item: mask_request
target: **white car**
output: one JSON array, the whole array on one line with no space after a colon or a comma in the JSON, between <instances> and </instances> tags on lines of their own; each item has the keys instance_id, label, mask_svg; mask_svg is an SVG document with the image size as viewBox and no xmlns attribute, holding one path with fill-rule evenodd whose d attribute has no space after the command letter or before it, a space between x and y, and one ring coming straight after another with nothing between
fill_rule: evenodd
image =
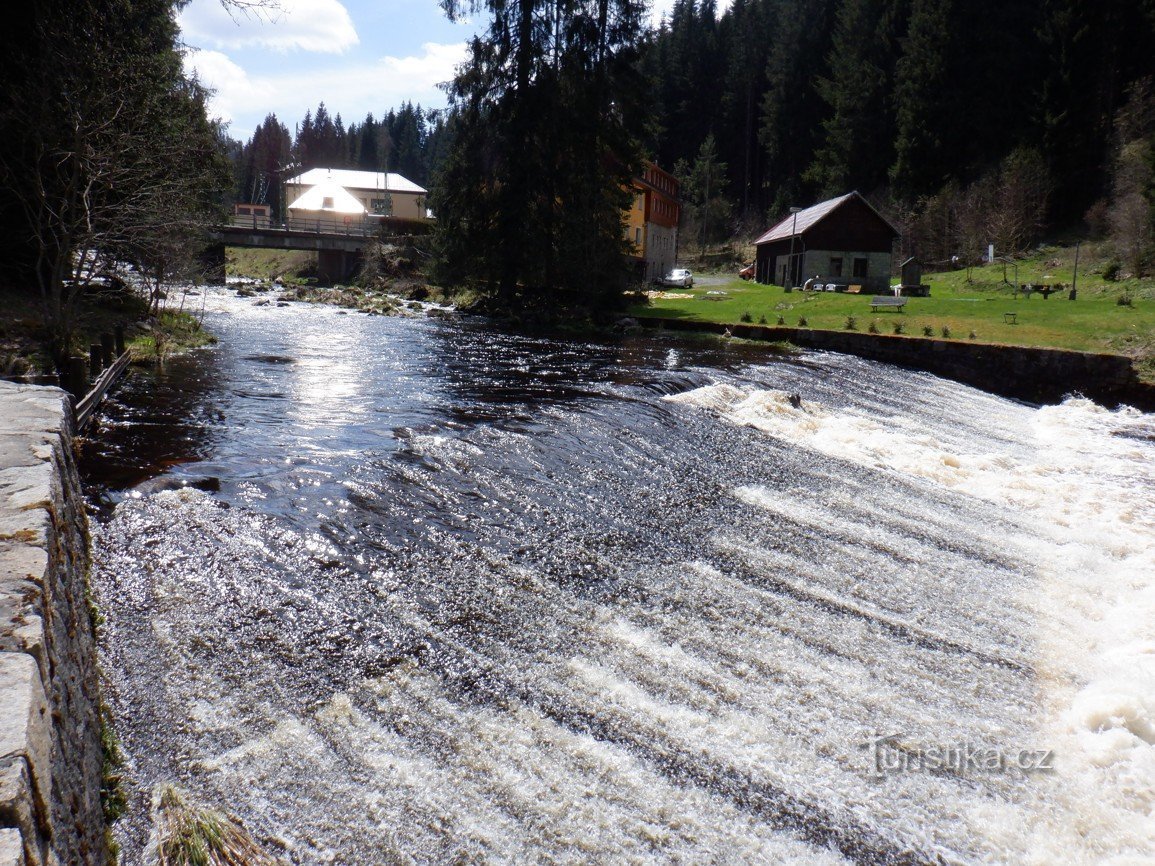
<instances>
[{"instance_id":1,"label":"white car","mask_svg":"<svg viewBox=\"0 0 1155 866\"><path fill-rule=\"evenodd\" d=\"M693 275L691 271L687 269L675 269L660 280L660 284L666 286L681 287L688 288L693 286Z\"/></svg>"}]
</instances>

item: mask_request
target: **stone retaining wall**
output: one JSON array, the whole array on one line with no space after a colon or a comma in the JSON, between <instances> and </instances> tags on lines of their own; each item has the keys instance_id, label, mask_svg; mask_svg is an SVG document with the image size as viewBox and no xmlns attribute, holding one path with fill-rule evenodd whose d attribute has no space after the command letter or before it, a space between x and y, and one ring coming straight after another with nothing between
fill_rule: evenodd
<instances>
[{"instance_id":1,"label":"stone retaining wall","mask_svg":"<svg viewBox=\"0 0 1155 866\"><path fill-rule=\"evenodd\" d=\"M0 382L0 866L52 864L104 864L108 862L100 795L103 759L100 736L98 681L93 623L87 600L87 524L73 451L71 410L63 390Z\"/></svg>"},{"instance_id":2,"label":"stone retaining wall","mask_svg":"<svg viewBox=\"0 0 1155 866\"><path fill-rule=\"evenodd\" d=\"M1056 402L1075 392L1109 405L1125 403L1145 411L1155 411L1155 386L1140 382L1129 357L1055 349L995 345L964 341L951 341L902 336L879 335L850 331L834 331L746 324L726 325L654 317L637 319L644 328L719 333L729 332L736 338L789 342L802 347L851 354L900 366L923 370L1001 395L1041 403Z\"/></svg>"}]
</instances>

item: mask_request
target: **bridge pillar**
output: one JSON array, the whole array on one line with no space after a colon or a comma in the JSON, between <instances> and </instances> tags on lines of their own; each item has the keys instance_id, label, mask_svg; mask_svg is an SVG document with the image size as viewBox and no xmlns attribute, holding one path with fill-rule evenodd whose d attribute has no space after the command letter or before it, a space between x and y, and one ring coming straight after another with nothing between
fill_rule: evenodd
<instances>
[{"instance_id":1,"label":"bridge pillar","mask_svg":"<svg viewBox=\"0 0 1155 866\"><path fill-rule=\"evenodd\" d=\"M354 276L360 261L360 254L338 250L323 250L318 250L318 259L317 270L319 282L340 283L346 282Z\"/></svg>"},{"instance_id":2,"label":"bridge pillar","mask_svg":"<svg viewBox=\"0 0 1155 866\"><path fill-rule=\"evenodd\" d=\"M200 270L206 283L213 284L224 284L226 275L226 257L225 246L222 242L208 245L198 257Z\"/></svg>"}]
</instances>

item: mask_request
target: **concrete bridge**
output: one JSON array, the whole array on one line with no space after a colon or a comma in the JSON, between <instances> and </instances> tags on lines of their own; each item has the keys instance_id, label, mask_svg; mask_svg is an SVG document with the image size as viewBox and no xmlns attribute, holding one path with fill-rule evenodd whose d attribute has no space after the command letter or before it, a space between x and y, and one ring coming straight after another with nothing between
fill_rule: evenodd
<instances>
[{"instance_id":1,"label":"concrete bridge","mask_svg":"<svg viewBox=\"0 0 1155 866\"><path fill-rule=\"evenodd\" d=\"M259 225L255 217L251 225L245 220L232 224L214 226L209 233L210 244L201 256L207 282L223 283L225 276L225 246L312 251L318 253L318 279L334 282L343 282L355 275L364 251L379 238L380 225L368 225L358 222L346 225L330 220L295 220L288 226Z\"/></svg>"}]
</instances>

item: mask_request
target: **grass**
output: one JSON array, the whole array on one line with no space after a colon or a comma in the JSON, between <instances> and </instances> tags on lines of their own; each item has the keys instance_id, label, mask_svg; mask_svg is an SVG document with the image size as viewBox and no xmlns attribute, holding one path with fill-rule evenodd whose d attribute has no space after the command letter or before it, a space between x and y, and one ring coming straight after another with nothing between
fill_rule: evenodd
<instances>
[{"instance_id":1,"label":"grass","mask_svg":"<svg viewBox=\"0 0 1155 866\"><path fill-rule=\"evenodd\" d=\"M243 276L257 279L272 280L278 277L299 278L316 275L317 253L307 251L283 250L237 247L226 247L226 273L232 276Z\"/></svg>"},{"instance_id":2,"label":"grass","mask_svg":"<svg viewBox=\"0 0 1155 866\"><path fill-rule=\"evenodd\" d=\"M257 845L242 825L230 816L192 804L185 794L169 786L160 790L156 811L157 859L158 866L277 866L281 861L268 854Z\"/></svg>"},{"instance_id":3,"label":"grass","mask_svg":"<svg viewBox=\"0 0 1155 866\"><path fill-rule=\"evenodd\" d=\"M872 323L881 334L894 334L894 322L901 322L905 335L922 335L928 328L937 340L945 334L971 342L1066 349L1127 355L1138 360L1141 368L1155 368L1155 279L1103 280L1101 262L1082 260L1080 264L1077 300L1069 301L1066 290L1044 299L1039 295L1014 297L1015 269L1008 264L1004 283L1003 264L988 265L967 270L925 275L923 281L931 286L930 298L910 298L904 311L871 312L867 296L833 293L786 293L782 287L759 285L728 276L722 285L699 286L679 293L693 296L680 299L655 298L647 305L634 305L629 315L666 317L705 322L739 323L744 315L773 323L783 319L788 327L796 327L802 318L813 329L844 330L852 320L865 331ZM1018 283L1071 285L1073 249L1047 248L1018 263ZM1017 323L1011 324L1003 314L1013 312ZM1131 298L1130 306L1119 304L1119 298ZM725 296L706 294L721 291Z\"/></svg>"},{"instance_id":4,"label":"grass","mask_svg":"<svg viewBox=\"0 0 1155 866\"><path fill-rule=\"evenodd\" d=\"M169 355L216 342L216 338L203 329L197 317L190 312L171 310L162 310L158 319L150 324L150 329L133 337L128 341L127 348L132 354L134 362L162 362Z\"/></svg>"}]
</instances>

